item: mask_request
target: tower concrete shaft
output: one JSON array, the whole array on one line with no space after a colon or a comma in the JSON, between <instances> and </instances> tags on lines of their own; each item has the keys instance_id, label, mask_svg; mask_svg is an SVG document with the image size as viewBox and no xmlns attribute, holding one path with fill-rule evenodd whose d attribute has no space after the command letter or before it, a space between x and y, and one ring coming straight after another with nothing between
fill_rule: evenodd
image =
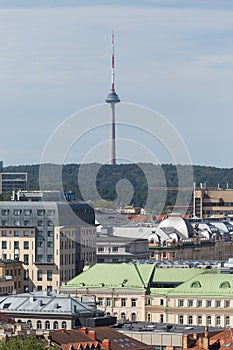
<instances>
[{"instance_id":1,"label":"tower concrete shaft","mask_svg":"<svg viewBox=\"0 0 233 350\"><path fill-rule=\"evenodd\" d=\"M115 91L115 49L114 36L114 32L112 35L112 73L111 90L106 99L105 100L106 103L110 103L111 105L111 109L112 113L111 113L110 134L110 158L109 162L111 166L116 164L116 147L115 143L116 139L115 130L115 104L120 102L120 100L116 92Z\"/></svg>"}]
</instances>

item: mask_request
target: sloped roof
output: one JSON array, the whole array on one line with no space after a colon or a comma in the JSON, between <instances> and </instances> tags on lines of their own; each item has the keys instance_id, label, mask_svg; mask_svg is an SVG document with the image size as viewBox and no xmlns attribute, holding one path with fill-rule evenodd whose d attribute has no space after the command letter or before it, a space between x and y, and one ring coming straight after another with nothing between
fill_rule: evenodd
<instances>
[{"instance_id":1,"label":"sloped roof","mask_svg":"<svg viewBox=\"0 0 233 350\"><path fill-rule=\"evenodd\" d=\"M147 286L154 270L154 264L142 264L138 263L132 264L126 263L114 264L104 263L102 264L97 264L87 269L79 275L74 278L65 284L62 285L61 288L82 288L86 287L99 288L122 288L123 283L125 289L143 289L147 288Z\"/></svg>"},{"instance_id":2,"label":"sloped roof","mask_svg":"<svg viewBox=\"0 0 233 350\"><path fill-rule=\"evenodd\" d=\"M217 271L206 271L205 273L201 273L188 280L172 290L167 294L178 296L193 296L198 297L196 296L203 297L233 297L233 274L221 274Z\"/></svg>"},{"instance_id":3,"label":"sloped roof","mask_svg":"<svg viewBox=\"0 0 233 350\"><path fill-rule=\"evenodd\" d=\"M170 267L172 268L160 268L156 269L152 281L161 282L184 282L192 278L197 275L199 275L207 270L203 269L187 268L176 268Z\"/></svg>"},{"instance_id":4,"label":"sloped roof","mask_svg":"<svg viewBox=\"0 0 233 350\"><path fill-rule=\"evenodd\" d=\"M6 313L10 312L13 313L19 313L21 314L31 312L29 313L33 314L37 313L41 315L51 313L58 315L70 315L74 314L87 315L85 314L92 315L95 311L88 306L83 303L77 297L77 299L67 295L55 293L46 293L42 291L41 292L37 291L39 292L34 292L3 296L0 297L0 310L2 310Z\"/></svg>"}]
</instances>

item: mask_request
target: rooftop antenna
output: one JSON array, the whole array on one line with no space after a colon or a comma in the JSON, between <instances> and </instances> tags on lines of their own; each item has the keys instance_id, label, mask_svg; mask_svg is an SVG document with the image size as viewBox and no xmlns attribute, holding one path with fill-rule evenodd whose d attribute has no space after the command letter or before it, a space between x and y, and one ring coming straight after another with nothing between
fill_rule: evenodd
<instances>
[{"instance_id":1,"label":"rooftop antenna","mask_svg":"<svg viewBox=\"0 0 233 350\"><path fill-rule=\"evenodd\" d=\"M115 165L116 163L116 156L115 135L115 104L120 102L120 100L116 92L115 91L115 41L114 32L112 32L112 61L111 82L111 90L106 99L105 100L106 103L110 103L111 105L111 109L112 113L111 113L110 134L110 165Z\"/></svg>"}]
</instances>

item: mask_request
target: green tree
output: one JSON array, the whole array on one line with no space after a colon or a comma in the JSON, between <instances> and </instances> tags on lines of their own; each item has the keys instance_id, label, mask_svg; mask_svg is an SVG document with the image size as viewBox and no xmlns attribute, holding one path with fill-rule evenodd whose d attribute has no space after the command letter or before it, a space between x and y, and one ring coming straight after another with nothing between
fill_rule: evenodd
<instances>
[{"instance_id":1,"label":"green tree","mask_svg":"<svg viewBox=\"0 0 233 350\"><path fill-rule=\"evenodd\" d=\"M58 349L57 347L53 347L49 346L46 340L42 340L37 338L34 336L28 336L24 337L14 337L9 340L5 340L5 339L0 341L0 350L43 350Z\"/></svg>"}]
</instances>

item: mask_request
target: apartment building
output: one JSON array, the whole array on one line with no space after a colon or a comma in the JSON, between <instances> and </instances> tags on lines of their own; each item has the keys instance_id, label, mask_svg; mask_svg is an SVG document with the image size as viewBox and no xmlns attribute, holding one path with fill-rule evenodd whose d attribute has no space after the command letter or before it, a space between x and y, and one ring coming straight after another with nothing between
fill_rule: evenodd
<instances>
[{"instance_id":1,"label":"apartment building","mask_svg":"<svg viewBox=\"0 0 233 350\"><path fill-rule=\"evenodd\" d=\"M96 261L96 229L94 225L95 220L94 211L88 204L84 203L50 202L16 201L6 202L2 201L0 204L0 256L4 259L16 259L23 262L24 276L23 289L26 291L49 289L50 290L58 288L62 282L66 282L81 272L85 264L93 265Z\"/></svg>"}]
</instances>

